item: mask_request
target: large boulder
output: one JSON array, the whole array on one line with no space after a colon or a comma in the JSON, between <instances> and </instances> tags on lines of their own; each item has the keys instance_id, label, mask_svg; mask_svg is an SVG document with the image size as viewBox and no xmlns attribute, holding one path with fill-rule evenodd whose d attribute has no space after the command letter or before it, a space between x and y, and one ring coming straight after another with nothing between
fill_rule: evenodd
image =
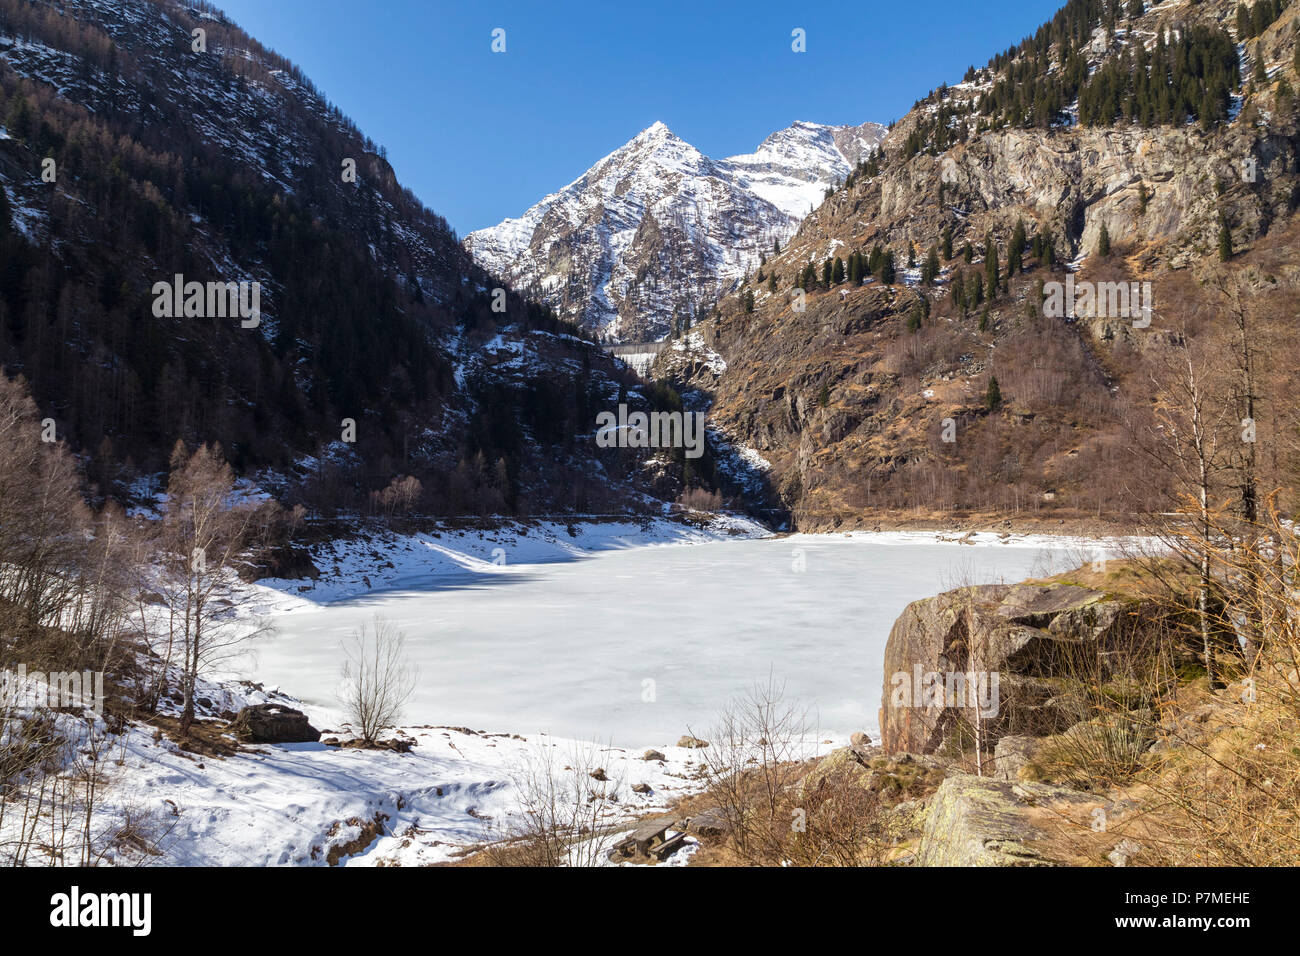
<instances>
[{"instance_id":1,"label":"large boulder","mask_svg":"<svg viewBox=\"0 0 1300 956\"><path fill-rule=\"evenodd\" d=\"M244 707L231 722L228 728L242 740L257 743L277 743L318 742L321 732L311 726L306 715L300 711L275 703L264 703Z\"/></svg>"},{"instance_id":2,"label":"large boulder","mask_svg":"<svg viewBox=\"0 0 1300 956\"><path fill-rule=\"evenodd\" d=\"M1095 796L1061 787L1035 783L1014 783L969 775L958 775L947 778L930 801L914 864L920 866L1051 866L1081 863L1069 849L1069 842L1056 839L1063 820L1084 820L1104 805ZM1068 833L1080 829L1076 824Z\"/></svg>"},{"instance_id":3,"label":"large boulder","mask_svg":"<svg viewBox=\"0 0 1300 956\"><path fill-rule=\"evenodd\" d=\"M895 623L886 646L880 727L885 752L934 753L950 743L967 747L976 729L990 751L998 738L1007 734L1042 736L1060 732L1086 716L1060 687L1082 661L1102 672L1087 674L1090 681L1120 678L1140 656L1129 653L1142 634L1143 608L1139 602L1064 583L970 586L911 603Z\"/></svg>"}]
</instances>

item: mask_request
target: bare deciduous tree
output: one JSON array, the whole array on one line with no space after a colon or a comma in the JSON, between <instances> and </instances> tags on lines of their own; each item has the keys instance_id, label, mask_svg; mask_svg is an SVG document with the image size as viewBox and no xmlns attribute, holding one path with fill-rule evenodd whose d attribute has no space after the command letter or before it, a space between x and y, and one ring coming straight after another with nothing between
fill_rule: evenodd
<instances>
[{"instance_id":1,"label":"bare deciduous tree","mask_svg":"<svg viewBox=\"0 0 1300 956\"><path fill-rule=\"evenodd\" d=\"M493 821L489 825L487 859L493 866L590 867L604 864L619 832L622 815L617 798L623 777L606 773L606 757L613 748L592 742L574 742L566 748L540 736L532 750L526 752L510 774L520 810Z\"/></svg>"},{"instance_id":2,"label":"bare deciduous tree","mask_svg":"<svg viewBox=\"0 0 1300 956\"><path fill-rule=\"evenodd\" d=\"M1173 481L1177 504L1173 511L1151 516L1152 529L1197 573L1196 607L1204 664L1212 687L1220 677L1216 668L1217 639L1213 623L1216 588L1211 566L1215 540L1214 513L1222 494L1229 455L1230 427L1223 405L1214 401L1211 386L1212 375L1208 358L1188 343L1184 332L1184 345L1167 353L1163 374L1153 380L1157 396L1154 425L1139 439L1140 446Z\"/></svg>"},{"instance_id":3,"label":"bare deciduous tree","mask_svg":"<svg viewBox=\"0 0 1300 956\"><path fill-rule=\"evenodd\" d=\"M181 682L183 705L180 732L187 735L195 716L195 688L201 669L233 653L236 645L265 630L264 626L251 627L233 615L234 566L260 528L260 503L236 501L234 474L222 458L219 446L202 445L191 455L180 441L173 452L160 545L165 573L161 582L168 611L169 645L182 651Z\"/></svg>"},{"instance_id":4,"label":"bare deciduous tree","mask_svg":"<svg viewBox=\"0 0 1300 956\"><path fill-rule=\"evenodd\" d=\"M734 845L742 856L755 861L775 856L793 825L788 798L791 789L804 773L804 765L816 752L816 736L806 710L784 696L784 687L770 675L766 683L756 683L743 695L731 700L722 710L708 733L708 747L702 750L705 780L723 815Z\"/></svg>"},{"instance_id":5,"label":"bare deciduous tree","mask_svg":"<svg viewBox=\"0 0 1300 956\"><path fill-rule=\"evenodd\" d=\"M388 486L381 491L372 492L370 498L373 507L383 510L386 517L391 519L395 512L409 512L423 493L423 485L416 477L408 476L395 476Z\"/></svg>"},{"instance_id":6,"label":"bare deciduous tree","mask_svg":"<svg viewBox=\"0 0 1300 956\"><path fill-rule=\"evenodd\" d=\"M342 687L340 697L351 723L367 745L374 745L382 728L395 724L414 690L419 673L405 655L405 634L394 631L386 621L376 616L372 628L361 627L343 646L345 659L342 669Z\"/></svg>"}]
</instances>

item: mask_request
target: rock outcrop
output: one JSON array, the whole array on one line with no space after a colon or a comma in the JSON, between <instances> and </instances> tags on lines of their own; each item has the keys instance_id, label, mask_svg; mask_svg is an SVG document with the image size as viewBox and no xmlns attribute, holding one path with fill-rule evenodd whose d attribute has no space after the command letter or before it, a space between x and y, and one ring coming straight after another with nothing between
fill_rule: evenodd
<instances>
[{"instance_id":1,"label":"rock outcrop","mask_svg":"<svg viewBox=\"0 0 1300 956\"><path fill-rule=\"evenodd\" d=\"M1053 843L1056 828L1062 820L1084 818L1103 804L1095 796L1060 787L1034 783L1013 783L965 774L947 778L930 801L925 825L914 862L917 866L1051 866L1078 863Z\"/></svg>"},{"instance_id":2,"label":"rock outcrop","mask_svg":"<svg viewBox=\"0 0 1300 956\"><path fill-rule=\"evenodd\" d=\"M244 707L230 723L230 730L243 741L257 743L277 743L318 742L321 733L310 724L306 715L298 710L274 703L264 703Z\"/></svg>"},{"instance_id":3,"label":"rock outcrop","mask_svg":"<svg viewBox=\"0 0 1300 956\"><path fill-rule=\"evenodd\" d=\"M1142 640L1143 609L1139 602L1068 584L979 586L955 590L910 604L895 623L886 646L880 724L884 751L931 753L970 737L977 722L986 750L1007 733L1041 736L1060 732L1088 717L1061 690L1061 679L1084 664L1104 671L1087 677L1104 680L1121 675L1135 660L1134 654L1110 654L1120 648L1131 652Z\"/></svg>"},{"instance_id":4,"label":"rock outcrop","mask_svg":"<svg viewBox=\"0 0 1300 956\"><path fill-rule=\"evenodd\" d=\"M1021 735L1007 735L997 741L993 758L993 776L998 780L1016 781L1020 779L1022 769L1031 766L1041 747L1040 739Z\"/></svg>"}]
</instances>

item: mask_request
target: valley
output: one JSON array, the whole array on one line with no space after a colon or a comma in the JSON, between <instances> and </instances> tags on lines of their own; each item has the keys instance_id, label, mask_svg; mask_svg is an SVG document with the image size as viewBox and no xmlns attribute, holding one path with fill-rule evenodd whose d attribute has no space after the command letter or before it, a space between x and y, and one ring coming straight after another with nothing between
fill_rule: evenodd
<instances>
[{"instance_id":1,"label":"valley","mask_svg":"<svg viewBox=\"0 0 1300 956\"><path fill-rule=\"evenodd\" d=\"M737 8L733 32L680 31L669 45L620 7L572 31L529 9L487 29L460 8L407 6L349 23L299 0L242 12L270 31L260 40L207 0L0 0L0 862L22 867L997 867L1294 867L1300 719L1300 406L1300 4L1280 0L1068 0L1018 40L992 7L973 31L989 59L948 76L958 48L938 26L969 13L944 0L916 7L935 27L863 33L856 10L830 36ZM276 36L330 78L329 92L269 43ZM401 144L392 157L330 95ZM445 49L408 55L432 16ZM431 203L478 216L463 238ZM91 698L57 694L71 674L98 689Z\"/></svg>"}]
</instances>

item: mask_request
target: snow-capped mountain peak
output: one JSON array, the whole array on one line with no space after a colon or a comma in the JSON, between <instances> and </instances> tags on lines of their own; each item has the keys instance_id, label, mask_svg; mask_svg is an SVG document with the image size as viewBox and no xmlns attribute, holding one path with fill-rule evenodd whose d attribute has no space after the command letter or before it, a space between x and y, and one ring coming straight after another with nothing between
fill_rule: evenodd
<instances>
[{"instance_id":1,"label":"snow-capped mountain peak","mask_svg":"<svg viewBox=\"0 0 1300 956\"><path fill-rule=\"evenodd\" d=\"M660 140L668 138L676 138L668 126L661 121L656 121L636 136L632 142L643 142L655 140Z\"/></svg>"},{"instance_id":2,"label":"snow-capped mountain peak","mask_svg":"<svg viewBox=\"0 0 1300 956\"><path fill-rule=\"evenodd\" d=\"M878 147L886 129L874 123L856 127L835 127L800 121L767 137L754 152L715 161L673 133L663 122L656 122L598 162L577 179L516 217L466 236L465 245L478 262L513 285L599 333L617 341L658 338L693 319L755 267L763 253L793 234L803 216L819 203L827 187L842 180L859 160Z\"/></svg>"}]
</instances>

